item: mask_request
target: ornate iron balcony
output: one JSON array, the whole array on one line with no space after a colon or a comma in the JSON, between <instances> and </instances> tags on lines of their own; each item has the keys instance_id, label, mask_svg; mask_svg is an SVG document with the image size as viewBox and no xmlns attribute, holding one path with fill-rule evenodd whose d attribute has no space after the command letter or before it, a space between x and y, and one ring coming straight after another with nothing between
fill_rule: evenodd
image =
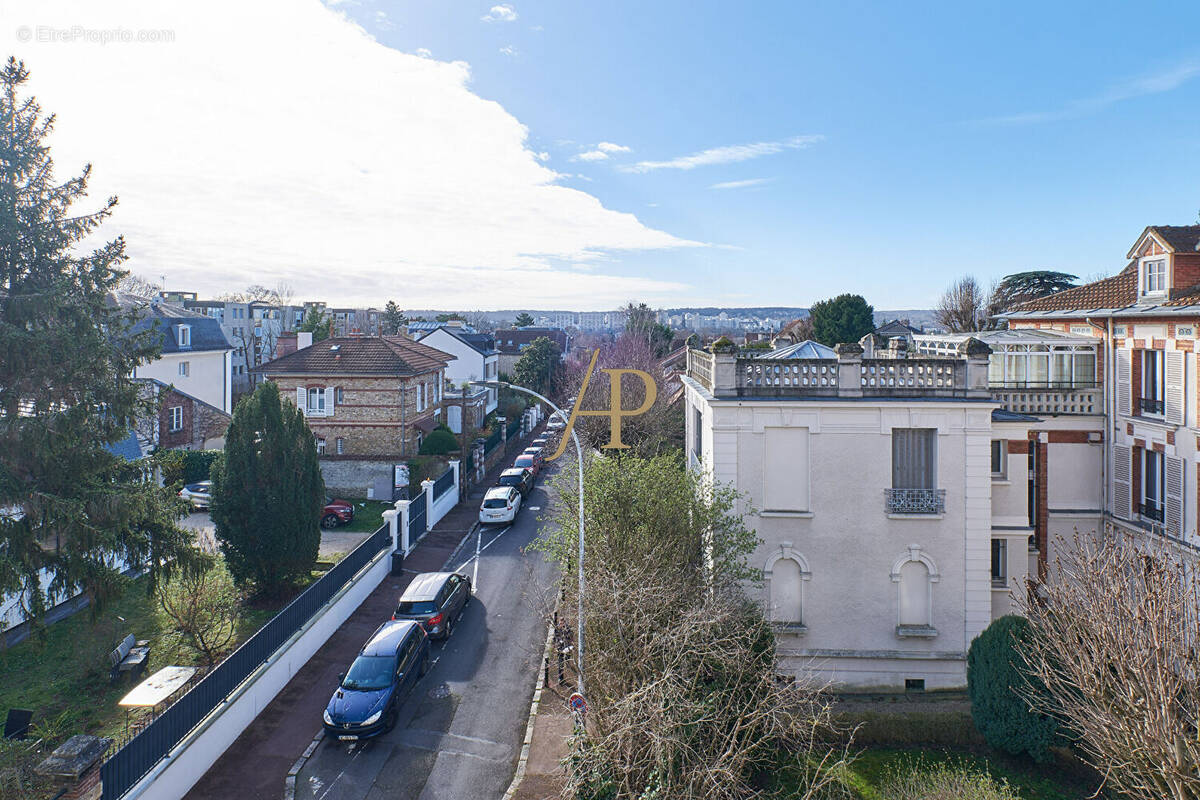
<instances>
[{"instance_id":1,"label":"ornate iron balcony","mask_svg":"<svg viewBox=\"0 0 1200 800\"><path fill-rule=\"evenodd\" d=\"M887 512L893 514L943 514L945 509L945 490L939 489L884 489Z\"/></svg>"}]
</instances>

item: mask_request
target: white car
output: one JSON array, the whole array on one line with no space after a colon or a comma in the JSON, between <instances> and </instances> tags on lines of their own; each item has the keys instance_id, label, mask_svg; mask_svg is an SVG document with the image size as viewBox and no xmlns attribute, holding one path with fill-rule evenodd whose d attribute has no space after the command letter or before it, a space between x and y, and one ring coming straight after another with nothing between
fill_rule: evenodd
<instances>
[{"instance_id":1,"label":"white car","mask_svg":"<svg viewBox=\"0 0 1200 800\"><path fill-rule=\"evenodd\" d=\"M208 509L211 504L212 480L185 485L179 493L179 497L189 502L193 509Z\"/></svg>"},{"instance_id":2,"label":"white car","mask_svg":"<svg viewBox=\"0 0 1200 800\"><path fill-rule=\"evenodd\" d=\"M547 431L557 431L563 429L566 424L559 416L555 415L550 417L550 418L546 424Z\"/></svg>"},{"instance_id":3,"label":"white car","mask_svg":"<svg viewBox=\"0 0 1200 800\"><path fill-rule=\"evenodd\" d=\"M479 523L484 524L492 524L513 522L521 504L521 493L516 487L506 486L498 486L488 490L482 502L479 514Z\"/></svg>"}]
</instances>

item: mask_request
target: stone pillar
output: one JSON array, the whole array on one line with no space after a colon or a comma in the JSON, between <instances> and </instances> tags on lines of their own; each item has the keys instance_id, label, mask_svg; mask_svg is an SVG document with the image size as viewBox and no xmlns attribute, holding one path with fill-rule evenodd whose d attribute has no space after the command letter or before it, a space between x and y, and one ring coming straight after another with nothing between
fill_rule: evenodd
<instances>
[{"instance_id":1,"label":"stone pillar","mask_svg":"<svg viewBox=\"0 0 1200 800\"><path fill-rule=\"evenodd\" d=\"M966 359L965 389L967 397L978 398L990 398L989 380L989 366L991 350L988 345L975 337L971 337L961 343L957 349Z\"/></svg>"},{"instance_id":2,"label":"stone pillar","mask_svg":"<svg viewBox=\"0 0 1200 800\"><path fill-rule=\"evenodd\" d=\"M506 452L507 436L507 421L505 416L495 416L495 424L498 425L501 432L501 442L500 446L501 450Z\"/></svg>"},{"instance_id":3,"label":"stone pillar","mask_svg":"<svg viewBox=\"0 0 1200 800\"><path fill-rule=\"evenodd\" d=\"M735 395L737 388L737 371L736 367L737 357L735 352L717 352L712 355L712 394L716 397Z\"/></svg>"},{"instance_id":4,"label":"stone pillar","mask_svg":"<svg viewBox=\"0 0 1200 800\"><path fill-rule=\"evenodd\" d=\"M838 397L862 397L862 356L864 348L860 344L854 343L840 343L834 348L838 359Z\"/></svg>"},{"instance_id":5,"label":"stone pillar","mask_svg":"<svg viewBox=\"0 0 1200 800\"><path fill-rule=\"evenodd\" d=\"M421 482L422 487L424 494L426 506L425 528L427 532L433 528L434 504L433 494L435 481L427 479Z\"/></svg>"},{"instance_id":6,"label":"stone pillar","mask_svg":"<svg viewBox=\"0 0 1200 800\"><path fill-rule=\"evenodd\" d=\"M462 486L460 468L461 463L459 459L451 459L448 464L453 471L453 478L454 484L453 488L457 496L461 498L462 494L461 490Z\"/></svg>"},{"instance_id":7,"label":"stone pillar","mask_svg":"<svg viewBox=\"0 0 1200 800\"><path fill-rule=\"evenodd\" d=\"M382 511L382 516L383 520L388 526L391 539L393 552L398 551L400 542L398 536L398 519L399 511L394 508Z\"/></svg>"},{"instance_id":8,"label":"stone pillar","mask_svg":"<svg viewBox=\"0 0 1200 800\"><path fill-rule=\"evenodd\" d=\"M409 548L410 513L409 508L411 500L399 500L394 503L396 513L396 522L398 534L393 537L394 546L407 555Z\"/></svg>"},{"instance_id":9,"label":"stone pillar","mask_svg":"<svg viewBox=\"0 0 1200 800\"><path fill-rule=\"evenodd\" d=\"M62 792L57 796L68 800L92 800L101 796L100 763L114 740L90 735L79 734L72 737L57 748L34 769L37 774L51 779Z\"/></svg>"}]
</instances>

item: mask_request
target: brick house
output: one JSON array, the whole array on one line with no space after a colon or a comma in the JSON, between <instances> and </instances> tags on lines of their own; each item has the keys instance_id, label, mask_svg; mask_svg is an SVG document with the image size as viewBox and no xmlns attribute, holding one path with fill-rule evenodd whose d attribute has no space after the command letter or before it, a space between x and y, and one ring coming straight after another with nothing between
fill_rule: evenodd
<instances>
[{"instance_id":1,"label":"brick house","mask_svg":"<svg viewBox=\"0 0 1200 800\"><path fill-rule=\"evenodd\" d=\"M215 406L156 379L138 379L144 391L155 398L158 410L156 414L138 421L137 434L146 451L173 449L186 450L221 449L224 445L225 437L231 416Z\"/></svg>"},{"instance_id":2,"label":"brick house","mask_svg":"<svg viewBox=\"0 0 1200 800\"><path fill-rule=\"evenodd\" d=\"M443 392L445 369L454 356L405 338L358 336L326 339L283 356L256 369L268 379L276 382L282 395L293 399L305 414L324 460L384 460L417 455L423 437L444 421Z\"/></svg>"}]
</instances>

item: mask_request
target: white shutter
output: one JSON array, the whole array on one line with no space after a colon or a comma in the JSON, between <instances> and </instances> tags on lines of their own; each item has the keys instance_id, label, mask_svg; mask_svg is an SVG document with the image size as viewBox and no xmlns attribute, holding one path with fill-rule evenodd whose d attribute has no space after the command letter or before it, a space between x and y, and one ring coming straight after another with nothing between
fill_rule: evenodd
<instances>
[{"instance_id":1,"label":"white shutter","mask_svg":"<svg viewBox=\"0 0 1200 800\"><path fill-rule=\"evenodd\" d=\"M1178 537L1182 537L1183 516L1184 461L1179 458L1165 457L1165 510L1164 521L1169 534Z\"/></svg>"},{"instance_id":2,"label":"white shutter","mask_svg":"<svg viewBox=\"0 0 1200 800\"><path fill-rule=\"evenodd\" d=\"M1170 424L1183 425L1185 412L1185 352L1169 350L1165 352L1165 421Z\"/></svg>"},{"instance_id":3,"label":"white shutter","mask_svg":"<svg viewBox=\"0 0 1200 800\"><path fill-rule=\"evenodd\" d=\"M299 409L307 416L307 393L304 387L296 388L296 403Z\"/></svg>"},{"instance_id":4,"label":"white shutter","mask_svg":"<svg viewBox=\"0 0 1200 800\"><path fill-rule=\"evenodd\" d=\"M325 399L325 416L333 416L334 412L335 396L336 391L335 387L327 387L324 389Z\"/></svg>"},{"instance_id":5,"label":"white shutter","mask_svg":"<svg viewBox=\"0 0 1200 800\"><path fill-rule=\"evenodd\" d=\"M1121 348L1116 351L1116 377L1117 411L1120 416L1131 416L1131 399L1134 389L1132 385L1131 352L1127 349Z\"/></svg>"},{"instance_id":6,"label":"white shutter","mask_svg":"<svg viewBox=\"0 0 1200 800\"><path fill-rule=\"evenodd\" d=\"M1114 462L1113 467L1113 489L1111 505L1113 515L1125 519L1132 519L1132 494L1131 483L1132 461L1132 450L1129 446L1115 445L1113 449Z\"/></svg>"}]
</instances>

